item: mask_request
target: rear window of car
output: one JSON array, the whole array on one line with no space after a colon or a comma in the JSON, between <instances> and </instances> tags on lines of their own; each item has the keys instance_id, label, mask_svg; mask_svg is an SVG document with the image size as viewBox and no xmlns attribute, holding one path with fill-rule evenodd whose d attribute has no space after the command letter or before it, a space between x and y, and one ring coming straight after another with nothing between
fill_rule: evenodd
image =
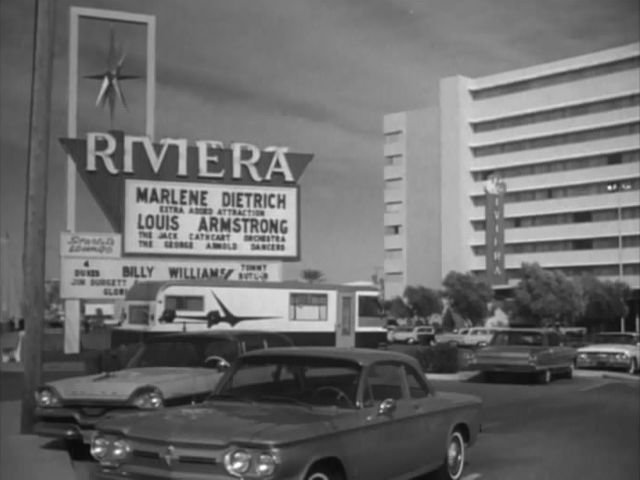
<instances>
[{"instance_id":1,"label":"rear window of car","mask_svg":"<svg viewBox=\"0 0 640 480\"><path fill-rule=\"evenodd\" d=\"M283 347L292 346L293 344L288 338L278 335L270 335L266 337L266 343L268 348Z\"/></svg>"},{"instance_id":2,"label":"rear window of car","mask_svg":"<svg viewBox=\"0 0 640 480\"><path fill-rule=\"evenodd\" d=\"M539 346L543 345L543 336L541 332L515 331L504 331L495 333L491 342L492 345L507 345L530 346Z\"/></svg>"}]
</instances>

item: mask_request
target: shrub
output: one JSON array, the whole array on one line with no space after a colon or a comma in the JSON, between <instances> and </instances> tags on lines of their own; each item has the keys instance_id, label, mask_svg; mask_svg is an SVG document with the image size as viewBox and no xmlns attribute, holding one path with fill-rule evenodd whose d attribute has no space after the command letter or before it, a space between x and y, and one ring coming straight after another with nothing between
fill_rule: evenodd
<instances>
[{"instance_id":1,"label":"shrub","mask_svg":"<svg viewBox=\"0 0 640 480\"><path fill-rule=\"evenodd\" d=\"M387 349L409 355L417 359L425 373L455 373L459 371L459 355L457 346L446 344L438 344L431 346L392 344Z\"/></svg>"}]
</instances>

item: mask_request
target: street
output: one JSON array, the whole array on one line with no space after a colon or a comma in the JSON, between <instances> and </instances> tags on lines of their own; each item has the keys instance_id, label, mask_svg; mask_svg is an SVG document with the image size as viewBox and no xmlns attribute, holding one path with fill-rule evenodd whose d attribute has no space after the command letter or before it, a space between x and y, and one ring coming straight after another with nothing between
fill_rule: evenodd
<instances>
[{"instance_id":1,"label":"street","mask_svg":"<svg viewBox=\"0 0 640 480\"><path fill-rule=\"evenodd\" d=\"M640 441L640 383L594 378L576 378L572 380L558 380L548 385L531 385L516 383L489 384L475 383L437 382L439 389L480 395L485 400L483 431L476 445L470 449L465 477L469 480L560 480L567 479L594 480L607 478L625 480L640 479L640 459L637 454Z\"/></svg>"},{"instance_id":2,"label":"street","mask_svg":"<svg viewBox=\"0 0 640 480\"><path fill-rule=\"evenodd\" d=\"M640 461L637 448L640 443L640 381L612 379L579 375L572 380L557 380L548 385L541 385L510 381L489 384L472 380L464 382L435 380L433 384L439 391L452 391L478 395L484 399L483 430L476 445L469 449L464 479L469 480L562 480L566 479L597 480L608 478L619 480L634 480L640 477ZM18 400L20 396L21 377L19 373L2 372L2 401ZM93 463L87 459L72 461L77 480L89 479ZM49 442L47 449L57 450L56 442ZM63 376L62 372L48 372L48 376Z\"/></svg>"}]
</instances>

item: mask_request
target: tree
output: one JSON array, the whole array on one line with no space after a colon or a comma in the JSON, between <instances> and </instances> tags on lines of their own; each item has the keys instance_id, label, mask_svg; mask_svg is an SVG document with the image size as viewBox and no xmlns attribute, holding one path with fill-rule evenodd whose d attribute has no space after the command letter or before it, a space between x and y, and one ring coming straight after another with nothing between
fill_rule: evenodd
<instances>
[{"instance_id":1,"label":"tree","mask_svg":"<svg viewBox=\"0 0 640 480\"><path fill-rule=\"evenodd\" d=\"M406 286L404 293L404 297L413 315L425 319L435 313L442 313L442 301L438 292L423 286Z\"/></svg>"},{"instance_id":2,"label":"tree","mask_svg":"<svg viewBox=\"0 0 640 480\"><path fill-rule=\"evenodd\" d=\"M401 318L407 318L411 317L411 310L410 308L401 297L397 296L389 300L385 300L383 303L383 308L387 315L396 319Z\"/></svg>"},{"instance_id":3,"label":"tree","mask_svg":"<svg viewBox=\"0 0 640 480\"><path fill-rule=\"evenodd\" d=\"M450 308L467 319L471 320L473 324L479 324L488 314L488 309L487 305L493 298L493 292L488 283L471 273L463 273L451 271L446 276L443 282L445 289L444 295L447 297Z\"/></svg>"},{"instance_id":4,"label":"tree","mask_svg":"<svg viewBox=\"0 0 640 480\"><path fill-rule=\"evenodd\" d=\"M301 276L304 281L308 283L315 283L324 281L325 277L323 272L319 270L313 269L305 269L301 271Z\"/></svg>"},{"instance_id":5,"label":"tree","mask_svg":"<svg viewBox=\"0 0 640 480\"><path fill-rule=\"evenodd\" d=\"M585 275L580 278L580 282L582 289L583 301L585 306L583 320L585 326L601 329L610 326L616 328L620 318L626 315L628 310L626 301L630 296L631 291L629 285L620 281L602 281L592 275Z\"/></svg>"},{"instance_id":6,"label":"tree","mask_svg":"<svg viewBox=\"0 0 640 480\"><path fill-rule=\"evenodd\" d=\"M522 277L514 292L514 312L517 319L540 326L557 323L564 324L573 324L581 316L584 309L584 303L579 282L573 281L561 272L543 269L538 263L523 263L521 267Z\"/></svg>"}]
</instances>

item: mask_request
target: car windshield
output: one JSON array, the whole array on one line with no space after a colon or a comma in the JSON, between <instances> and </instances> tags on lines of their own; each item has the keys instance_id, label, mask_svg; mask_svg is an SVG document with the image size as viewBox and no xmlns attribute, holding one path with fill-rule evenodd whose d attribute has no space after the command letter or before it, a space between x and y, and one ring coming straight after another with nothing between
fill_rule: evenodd
<instances>
[{"instance_id":1,"label":"car windshield","mask_svg":"<svg viewBox=\"0 0 640 480\"><path fill-rule=\"evenodd\" d=\"M599 334L595 336L594 343L598 343L601 344L605 343L618 344L627 344L632 345L636 343L634 336L620 333L621 334Z\"/></svg>"},{"instance_id":2,"label":"car windshield","mask_svg":"<svg viewBox=\"0 0 640 480\"><path fill-rule=\"evenodd\" d=\"M539 346L543 345L543 335L539 332L529 332L525 331L521 332L517 331L504 331L500 332L496 332L491 341L491 345L503 345L526 346Z\"/></svg>"},{"instance_id":3,"label":"car windshield","mask_svg":"<svg viewBox=\"0 0 640 480\"><path fill-rule=\"evenodd\" d=\"M351 361L339 359L292 356L270 356L264 357L256 356L243 358L235 365L234 369L218 387L210 399L214 401L218 399L270 403L284 403L308 406L331 406L339 408L356 408L357 391L361 373L361 366Z\"/></svg>"},{"instance_id":4,"label":"car windshield","mask_svg":"<svg viewBox=\"0 0 640 480\"><path fill-rule=\"evenodd\" d=\"M143 344L128 364L126 368L153 367L205 367L206 360L212 357L220 357L231 363L236 357L236 345L232 340L224 339L173 339L169 341L155 341Z\"/></svg>"}]
</instances>

